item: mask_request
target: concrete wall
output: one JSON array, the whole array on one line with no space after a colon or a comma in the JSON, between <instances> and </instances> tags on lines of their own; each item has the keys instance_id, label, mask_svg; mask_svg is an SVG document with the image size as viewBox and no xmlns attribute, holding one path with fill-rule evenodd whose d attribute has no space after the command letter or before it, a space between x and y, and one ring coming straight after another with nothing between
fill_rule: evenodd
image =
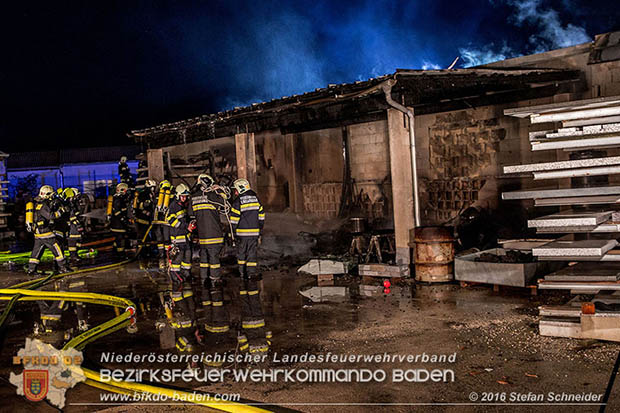
<instances>
[{"instance_id":1,"label":"concrete wall","mask_svg":"<svg viewBox=\"0 0 620 413\"><path fill-rule=\"evenodd\" d=\"M591 47L589 43L533 55L524 56L497 62L486 65L488 67L507 67L569 69L575 69L583 72L587 85L587 90L576 99L582 99L620 95L620 61L605 62L592 64L588 64Z\"/></svg>"},{"instance_id":2,"label":"concrete wall","mask_svg":"<svg viewBox=\"0 0 620 413\"><path fill-rule=\"evenodd\" d=\"M495 210L501 207L519 207L519 203L506 204L501 202L501 192L528 187L548 187L551 183L523 178L503 175L503 166L559 160L557 151L540 151L534 152L530 151L529 132L541 126L530 125L528 120L504 116L502 111L510 107L538 105L569 98L558 94L555 98L531 100L505 105L488 106L472 109L417 116L415 131L418 150L418 174L420 179L421 217L422 225L435 225L449 222L471 205ZM566 154L560 153L560 158Z\"/></svg>"},{"instance_id":3,"label":"concrete wall","mask_svg":"<svg viewBox=\"0 0 620 413\"><path fill-rule=\"evenodd\" d=\"M340 203L344 165L343 152L343 132L341 128L326 129L302 133L298 142L297 154L299 158L301 184L303 196L304 212L310 215L324 217L336 217Z\"/></svg>"},{"instance_id":4,"label":"concrete wall","mask_svg":"<svg viewBox=\"0 0 620 413\"><path fill-rule=\"evenodd\" d=\"M386 120L352 125L348 126L346 130L348 141L350 160L351 177L354 181L354 195L362 200L360 212L368 218L392 217L392 189L390 173L390 166L389 145Z\"/></svg>"},{"instance_id":5,"label":"concrete wall","mask_svg":"<svg viewBox=\"0 0 620 413\"><path fill-rule=\"evenodd\" d=\"M280 212L284 210L290 206L288 187L290 178L286 155L285 137L278 131L268 131L255 135L257 176L257 191L262 203L268 210Z\"/></svg>"},{"instance_id":6,"label":"concrete wall","mask_svg":"<svg viewBox=\"0 0 620 413\"><path fill-rule=\"evenodd\" d=\"M392 214L392 191L391 187L389 146L386 120L345 126L344 128L334 128L304 133L300 134L300 144L297 152L300 162L304 211L312 216L335 217L341 202L342 182L344 169L343 138L346 136L350 156L349 161L351 177L354 182L354 197L360 201L359 207L355 212L370 218L390 218Z\"/></svg>"},{"instance_id":7,"label":"concrete wall","mask_svg":"<svg viewBox=\"0 0 620 413\"><path fill-rule=\"evenodd\" d=\"M432 225L446 222L453 218L469 206L476 205L492 208L497 207L496 184L493 179L499 174L500 145L507 135L505 127L501 126L502 108L494 106L480 108L417 116L415 126L416 143L418 150L418 171L421 201L421 217L423 225ZM504 150L519 149L518 145L514 148L512 143L505 146Z\"/></svg>"},{"instance_id":8,"label":"concrete wall","mask_svg":"<svg viewBox=\"0 0 620 413\"><path fill-rule=\"evenodd\" d=\"M217 169L221 172L236 176L236 168L235 145L234 137L227 137L217 139L194 142L188 144L171 146L162 148L164 153L168 153L171 159L175 159L190 163L192 159L194 159L207 151L212 151L216 157L216 163L222 167ZM176 177L168 177L173 185L177 185L183 181ZM195 182L195 178L186 177L185 180L192 186ZM177 173L183 173L183 169L179 169ZM167 168L166 163L163 168Z\"/></svg>"}]
</instances>

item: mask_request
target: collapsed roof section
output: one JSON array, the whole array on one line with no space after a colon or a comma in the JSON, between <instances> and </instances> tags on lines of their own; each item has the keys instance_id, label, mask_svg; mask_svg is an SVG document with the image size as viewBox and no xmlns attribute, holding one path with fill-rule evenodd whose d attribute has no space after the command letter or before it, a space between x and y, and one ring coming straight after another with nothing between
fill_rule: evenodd
<instances>
[{"instance_id":1,"label":"collapsed roof section","mask_svg":"<svg viewBox=\"0 0 620 413\"><path fill-rule=\"evenodd\" d=\"M335 84L306 93L272 100L226 111L130 132L128 136L138 142L153 148L231 136L243 132L257 132L279 129L283 134L307 131L385 119L388 106L382 88L384 82L396 80L391 97L396 101L413 108L417 114L431 113L470 108L549 96L559 93L580 91L584 84L579 70L470 68L466 69L442 70L398 70L393 74L353 83Z\"/></svg>"}]
</instances>

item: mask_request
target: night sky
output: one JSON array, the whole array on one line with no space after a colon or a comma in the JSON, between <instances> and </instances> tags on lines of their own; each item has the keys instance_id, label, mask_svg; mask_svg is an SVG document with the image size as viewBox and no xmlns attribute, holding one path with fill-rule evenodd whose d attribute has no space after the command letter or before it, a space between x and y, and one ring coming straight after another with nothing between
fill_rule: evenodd
<instances>
[{"instance_id":1,"label":"night sky","mask_svg":"<svg viewBox=\"0 0 620 413\"><path fill-rule=\"evenodd\" d=\"M127 131L308 91L334 83L362 80L392 72L397 68L446 68L456 56L462 56L458 68L591 41L595 34L620 29L620 9L610 0L457 0L363 1L355 2L310 0L306 1L128 1L85 1L3 2L0 29L2 48L0 83L2 93L1 150L6 152L76 147L130 144Z\"/></svg>"}]
</instances>

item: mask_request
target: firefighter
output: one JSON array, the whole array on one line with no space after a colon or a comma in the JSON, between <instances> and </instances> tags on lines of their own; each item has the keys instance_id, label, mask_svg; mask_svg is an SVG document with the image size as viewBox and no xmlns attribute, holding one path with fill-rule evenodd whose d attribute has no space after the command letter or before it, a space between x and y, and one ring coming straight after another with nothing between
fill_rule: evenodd
<instances>
[{"instance_id":1,"label":"firefighter","mask_svg":"<svg viewBox=\"0 0 620 413\"><path fill-rule=\"evenodd\" d=\"M40 189L38 197L36 197L33 207L33 222L27 224L28 230L34 233L34 245L29 262L28 274L35 274L42 255L46 247L52 252L60 272L68 272L69 268L66 265L63 252L58 243L54 234L51 229L54 219L60 218L64 211L61 207L54 211L51 208L51 199L54 193L52 187L48 185L43 185Z\"/></svg>"},{"instance_id":2,"label":"firefighter","mask_svg":"<svg viewBox=\"0 0 620 413\"><path fill-rule=\"evenodd\" d=\"M198 235L198 242L200 249L200 279L202 283L202 302L205 312L205 330L216 335L216 341L220 341L217 334L229 332L229 322L228 315L223 303L223 288L220 265L220 255L224 241L220 220L220 212L225 211L227 203L225 199L226 195L222 188L216 185L212 177L206 174L202 174L197 179L196 190L192 195L188 211L191 218L191 227L196 227Z\"/></svg>"},{"instance_id":3,"label":"firefighter","mask_svg":"<svg viewBox=\"0 0 620 413\"><path fill-rule=\"evenodd\" d=\"M157 203L154 212L152 233L157 244L159 263L159 267L163 269L166 265L166 251L170 245L170 228L167 223L165 218L168 208L171 190L171 185L169 181L165 180L159 183L159 188L157 198Z\"/></svg>"},{"instance_id":4,"label":"firefighter","mask_svg":"<svg viewBox=\"0 0 620 413\"><path fill-rule=\"evenodd\" d=\"M127 164L127 157L123 155L120 159L118 166L118 171L120 182L123 183L127 184L129 186L133 186L133 182L130 169L128 165Z\"/></svg>"},{"instance_id":5,"label":"firefighter","mask_svg":"<svg viewBox=\"0 0 620 413\"><path fill-rule=\"evenodd\" d=\"M60 215L54 219L51 228L61 249L65 250L68 245L69 222L70 212L70 208L68 203L64 197L64 188L58 188L55 193L53 193L51 197L50 208L52 212L60 211Z\"/></svg>"},{"instance_id":6,"label":"firefighter","mask_svg":"<svg viewBox=\"0 0 620 413\"><path fill-rule=\"evenodd\" d=\"M75 188L66 188L63 192L63 197L65 200L68 211L68 222L69 226L68 237L68 243L69 257L73 265L76 264L80 261L78 255L78 249L81 245L82 235L84 228L83 224L80 219L80 210L78 196L79 194Z\"/></svg>"},{"instance_id":7,"label":"firefighter","mask_svg":"<svg viewBox=\"0 0 620 413\"><path fill-rule=\"evenodd\" d=\"M186 184L179 184L175 190L175 198L170 204L166 219L170 227L170 238L172 243L169 252L171 259L169 274L172 287L171 297L173 301L173 311L175 315L172 324L176 331L176 347L181 352L191 352L195 350L197 329L196 314L191 283L191 247L189 237L189 217L187 213L187 208L190 192Z\"/></svg>"},{"instance_id":8,"label":"firefighter","mask_svg":"<svg viewBox=\"0 0 620 413\"><path fill-rule=\"evenodd\" d=\"M136 207L134 212L137 234L138 241L147 243L145 239L146 234L153 220L155 207L155 193L156 183L154 180L148 179L145 183L143 189L137 193Z\"/></svg>"},{"instance_id":9,"label":"firefighter","mask_svg":"<svg viewBox=\"0 0 620 413\"><path fill-rule=\"evenodd\" d=\"M260 240L260 235L264 224L265 214L257 195L250 187L249 182L245 179L238 179L232 183L237 196L232 204L230 220L236 236L237 256L237 261L242 279L242 286L240 293L242 324L243 333L238 338L240 350L248 350L252 353L268 351L270 333L265 334L265 324L259 294L259 282L261 278L257 266L257 251Z\"/></svg>"},{"instance_id":10,"label":"firefighter","mask_svg":"<svg viewBox=\"0 0 620 413\"><path fill-rule=\"evenodd\" d=\"M125 183L119 183L116 187L112 202L111 215L109 216L110 222L110 228L115 236L114 246L116 254L121 257L125 256L127 243L127 234L129 222L128 211L129 204L128 189L128 185Z\"/></svg>"}]
</instances>

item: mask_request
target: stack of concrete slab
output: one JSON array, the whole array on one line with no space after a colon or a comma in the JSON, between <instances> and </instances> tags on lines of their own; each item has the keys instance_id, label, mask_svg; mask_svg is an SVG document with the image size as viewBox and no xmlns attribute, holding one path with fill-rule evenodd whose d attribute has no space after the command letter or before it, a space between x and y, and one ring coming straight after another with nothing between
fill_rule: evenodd
<instances>
[{"instance_id":1,"label":"stack of concrete slab","mask_svg":"<svg viewBox=\"0 0 620 413\"><path fill-rule=\"evenodd\" d=\"M620 96L616 96L505 110L506 115L529 119L533 130L529 135L532 151L552 150L576 153L559 157L570 159L524 165L504 166L504 173L531 176L535 180L563 179L553 188L504 192L501 197L506 200L518 200L533 199L536 206L582 208L578 210L565 208L558 213L529 220L528 227L536 229L536 233L563 234L559 238L531 249L537 260L575 262L579 263L545 277L538 285L540 289L553 289L568 290L575 294L595 294L602 291L620 291L620 252L618 240L620 230L620 219L613 205L620 203L620 186L604 184L608 179L598 178L620 173L620 156L606 156L604 149L620 147ZM541 308L540 332L545 335L586 338L620 339L620 311L601 314L583 314L580 305L564 308ZM568 179L579 184L574 187L567 187ZM614 332L601 332L612 327Z\"/></svg>"},{"instance_id":2,"label":"stack of concrete slab","mask_svg":"<svg viewBox=\"0 0 620 413\"><path fill-rule=\"evenodd\" d=\"M533 189L503 193L502 198L506 200L518 200L533 199L536 206L590 206L588 211L568 210L534 219L528 221L528 227L536 229L537 233L586 233L609 234L607 239L586 240L564 240L560 243L552 242L532 250L534 255L546 260L575 260L620 261L620 254L615 252L617 234L620 230L620 217L615 217L613 205L620 202L620 185L593 186L587 185L579 188ZM533 151L548 149L571 152L616 147L620 147L620 96L600 98L505 110L506 115L522 118L529 118L533 128L544 128L530 132L530 141ZM573 178L584 179L594 176L620 174L620 156L597 157L579 156L574 159L504 167L504 174L530 174L536 180L543 180Z\"/></svg>"}]
</instances>

